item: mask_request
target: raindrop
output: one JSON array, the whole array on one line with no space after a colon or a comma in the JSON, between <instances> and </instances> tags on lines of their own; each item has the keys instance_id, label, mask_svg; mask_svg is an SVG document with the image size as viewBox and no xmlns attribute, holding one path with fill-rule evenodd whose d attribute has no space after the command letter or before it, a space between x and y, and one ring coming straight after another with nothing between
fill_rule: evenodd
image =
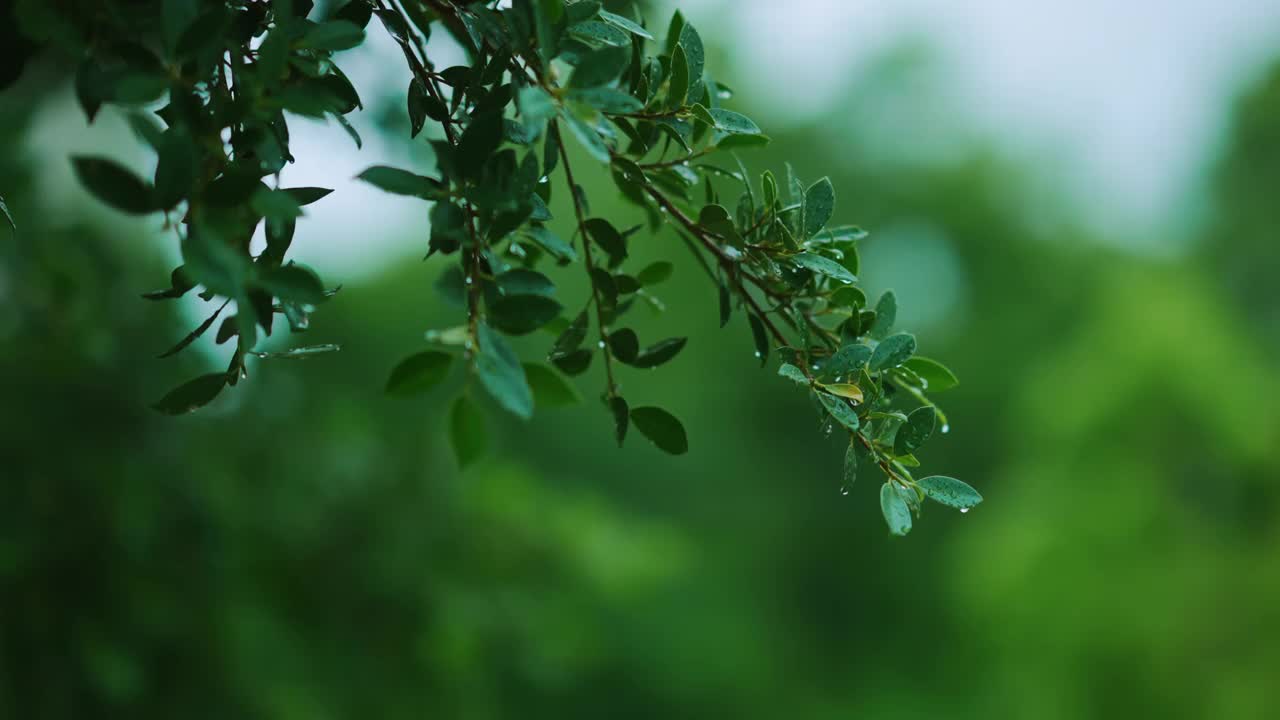
<instances>
[{"instance_id":1,"label":"raindrop","mask_svg":"<svg viewBox=\"0 0 1280 720\"><path fill-rule=\"evenodd\" d=\"M598 340L598 347L602 349L605 348L606 344L604 340L600 340L599 342Z\"/></svg>"},{"instance_id":2,"label":"raindrop","mask_svg":"<svg viewBox=\"0 0 1280 720\"><path fill-rule=\"evenodd\" d=\"M761 357L761 353L759 351L755 351L754 354L754 355L756 358L760 358Z\"/></svg>"},{"instance_id":3,"label":"raindrop","mask_svg":"<svg viewBox=\"0 0 1280 720\"><path fill-rule=\"evenodd\" d=\"M966 507L962 508L960 508L960 512L963 514L968 512L972 508Z\"/></svg>"},{"instance_id":4,"label":"raindrop","mask_svg":"<svg viewBox=\"0 0 1280 720\"><path fill-rule=\"evenodd\" d=\"M472 285L473 283L473 279L470 275L465 278L465 284L468 285Z\"/></svg>"},{"instance_id":5,"label":"raindrop","mask_svg":"<svg viewBox=\"0 0 1280 720\"><path fill-rule=\"evenodd\" d=\"M847 496L850 492L850 490L848 486L842 486L840 489L840 494L844 496Z\"/></svg>"},{"instance_id":6,"label":"raindrop","mask_svg":"<svg viewBox=\"0 0 1280 720\"><path fill-rule=\"evenodd\" d=\"M812 365L812 371L817 371L819 370L819 366L816 364Z\"/></svg>"},{"instance_id":7,"label":"raindrop","mask_svg":"<svg viewBox=\"0 0 1280 720\"><path fill-rule=\"evenodd\" d=\"M941 433L945 434L949 433L950 429L949 424L944 423L940 429Z\"/></svg>"}]
</instances>

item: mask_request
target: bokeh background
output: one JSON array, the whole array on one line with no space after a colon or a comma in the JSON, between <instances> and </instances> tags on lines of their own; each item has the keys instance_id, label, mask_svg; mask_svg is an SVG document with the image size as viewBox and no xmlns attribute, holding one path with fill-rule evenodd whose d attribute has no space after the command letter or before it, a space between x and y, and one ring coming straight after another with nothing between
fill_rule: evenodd
<instances>
[{"instance_id":1,"label":"bokeh background","mask_svg":"<svg viewBox=\"0 0 1280 720\"><path fill-rule=\"evenodd\" d=\"M745 317L718 331L715 291L684 264L665 288L666 315L637 317L641 336L690 334L690 346L662 372L625 374L628 395L672 409L690 429L691 453L671 459L635 437L618 451L593 373L577 382L587 402L521 423L490 409L491 454L463 475L446 446L445 408L463 373L425 399L397 400L380 394L389 368L457 314L432 288L443 264L424 261L426 208L351 182L358 170L381 161L430 170L430 154L404 138L403 72L381 36L339 61L365 91L362 152L337 127L298 120L288 184L338 188L301 222L295 253L345 289L317 315L305 341L342 343L343 352L304 362L259 362L251 379L193 417L162 418L146 405L177 383L224 362L209 338L172 361L153 358L197 322L200 303L144 303L138 293L164 286L177 250L153 220L130 220L98 205L72 181L67 155L90 150L148 169L119 112L86 126L72 98L68 63L45 56L0 98L0 189L21 231L0 230L0 718L505 718L510 717L1267 718L1280 716L1280 237L1280 2L1071 3L691 0L680 5L710 46L710 70L739 91L733 106L762 121L775 141L743 157L756 172L790 160L803 178L833 177L838 220L867 226L863 274L868 290L897 289L903 323L958 372L963 384L941 398L954 427L929 447L925 469L961 476L988 498L969 515L932 511L905 540L887 537L871 477L840 494L842 450L818 432L804 398L755 362ZM597 214L630 213L580 161ZM641 259L684 252L667 230L648 240ZM537 337L522 349L535 358L549 341Z\"/></svg>"}]
</instances>

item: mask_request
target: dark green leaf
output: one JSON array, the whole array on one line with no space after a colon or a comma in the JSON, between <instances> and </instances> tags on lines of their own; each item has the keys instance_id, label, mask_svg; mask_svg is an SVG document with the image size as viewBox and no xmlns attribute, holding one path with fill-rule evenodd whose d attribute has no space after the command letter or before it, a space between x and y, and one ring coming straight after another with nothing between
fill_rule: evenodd
<instances>
[{"instance_id":1,"label":"dark green leaf","mask_svg":"<svg viewBox=\"0 0 1280 720\"><path fill-rule=\"evenodd\" d=\"M615 421L615 437L619 447L622 447L629 427L629 410L628 405L624 399L620 396L614 396L609 399L608 404Z\"/></svg>"},{"instance_id":2,"label":"dark green leaf","mask_svg":"<svg viewBox=\"0 0 1280 720\"><path fill-rule=\"evenodd\" d=\"M856 278L847 269L837 262L826 257L813 253L806 252L792 256L791 260L805 269L825 275L845 284L856 282Z\"/></svg>"},{"instance_id":3,"label":"dark green leaf","mask_svg":"<svg viewBox=\"0 0 1280 720\"><path fill-rule=\"evenodd\" d=\"M899 429L896 435L894 445L894 455L909 455L922 445L932 434L936 426L937 418L935 411L930 407L920 407L910 413L906 421Z\"/></svg>"},{"instance_id":4,"label":"dark green leaf","mask_svg":"<svg viewBox=\"0 0 1280 720\"><path fill-rule=\"evenodd\" d=\"M591 88L609 84L619 76L629 65L631 58L629 40L626 47L607 47L591 51L583 56L567 83L570 88Z\"/></svg>"},{"instance_id":5,"label":"dark green leaf","mask_svg":"<svg viewBox=\"0 0 1280 720\"><path fill-rule=\"evenodd\" d=\"M446 194L446 190L438 180L389 166L372 166L356 177L389 193L417 197L425 199L440 199Z\"/></svg>"},{"instance_id":6,"label":"dark green leaf","mask_svg":"<svg viewBox=\"0 0 1280 720\"><path fill-rule=\"evenodd\" d=\"M624 328L610 333L608 340L609 347L613 354L619 361L629 364L635 360L639 352L639 340L633 329Z\"/></svg>"},{"instance_id":7,"label":"dark green leaf","mask_svg":"<svg viewBox=\"0 0 1280 720\"><path fill-rule=\"evenodd\" d=\"M753 313L747 313L752 332L755 349L755 355L760 361L762 368L767 362L770 347L765 326L761 318Z\"/></svg>"},{"instance_id":8,"label":"dark green leaf","mask_svg":"<svg viewBox=\"0 0 1280 720\"><path fill-rule=\"evenodd\" d=\"M664 364L674 358L683 348L687 342L687 337L665 339L639 352L629 364L635 367L644 369L651 368Z\"/></svg>"},{"instance_id":9,"label":"dark green leaf","mask_svg":"<svg viewBox=\"0 0 1280 720\"><path fill-rule=\"evenodd\" d=\"M508 334L521 335L529 333L543 326L559 315L562 308L561 304L553 299L542 295L509 295L500 298L490 306L489 319L493 326Z\"/></svg>"},{"instance_id":10,"label":"dark green leaf","mask_svg":"<svg viewBox=\"0 0 1280 720\"><path fill-rule=\"evenodd\" d=\"M824 376L831 378L851 375L866 365L873 353L872 349L866 345L852 344L843 347L832 356L823 367Z\"/></svg>"},{"instance_id":11,"label":"dark green leaf","mask_svg":"<svg viewBox=\"0 0 1280 720\"><path fill-rule=\"evenodd\" d=\"M313 25L307 29L299 41L299 47L316 50L327 51L338 51L345 50L358 46L364 40L364 30L353 23L343 20L333 20Z\"/></svg>"},{"instance_id":12,"label":"dark green leaf","mask_svg":"<svg viewBox=\"0 0 1280 720\"><path fill-rule=\"evenodd\" d=\"M146 214L158 209L154 188L128 169L113 160L99 157L73 156L72 161L75 172L81 184L101 201L123 212L134 214Z\"/></svg>"},{"instance_id":13,"label":"dark green leaf","mask_svg":"<svg viewBox=\"0 0 1280 720\"><path fill-rule=\"evenodd\" d=\"M499 290L502 294L511 296L528 295L537 295L550 297L554 294L555 286L548 277L536 271L523 268L515 268L497 276L496 281Z\"/></svg>"},{"instance_id":14,"label":"dark green leaf","mask_svg":"<svg viewBox=\"0 0 1280 720\"><path fill-rule=\"evenodd\" d=\"M875 308L875 321L868 332L871 337L877 339L882 339L888 336L891 331L896 320L897 310L896 294L889 290L884 292L878 301Z\"/></svg>"},{"instance_id":15,"label":"dark green leaf","mask_svg":"<svg viewBox=\"0 0 1280 720\"><path fill-rule=\"evenodd\" d=\"M635 408L630 411L631 421L642 434L661 450L670 454L679 455L686 453L688 449L688 442L684 427L677 418L661 408L649 406Z\"/></svg>"},{"instance_id":16,"label":"dark green leaf","mask_svg":"<svg viewBox=\"0 0 1280 720\"><path fill-rule=\"evenodd\" d=\"M387 394L399 396L408 396L423 393L435 387L445 379L453 358L446 353L438 351L425 351L409 356L399 363L391 372L385 388Z\"/></svg>"},{"instance_id":17,"label":"dark green leaf","mask_svg":"<svg viewBox=\"0 0 1280 720\"><path fill-rule=\"evenodd\" d=\"M327 196L333 192L332 189L316 187L298 187L296 188L286 188L282 191L289 194L299 206L303 206L311 204Z\"/></svg>"},{"instance_id":18,"label":"dark green leaf","mask_svg":"<svg viewBox=\"0 0 1280 720\"><path fill-rule=\"evenodd\" d=\"M190 413L206 405L214 399L226 384L227 378L224 373L214 373L201 376L182 385L169 392L153 406L155 410L167 415L178 415Z\"/></svg>"},{"instance_id":19,"label":"dark green leaf","mask_svg":"<svg viewBox=\"0 0 1280 720\"><path fill-rule=\"evenodd\" d=\"M805 195L805 235L811 237L820 231L831 218L834 207L834 189L829 178L824 177L809 187Z\"/></svg>"},{"instance_id":20,"label":"dark green leaf","mask_svg":"<svg viewBox=\"0 0 1280 720\"><path fill-rule=\"evenodd\" d=\"M261 287L282 300L310 304L318 304L326 299L325 287L319 277L309 269L297 264L290 264L276 268L264 269L260 272L258 283Z\"/></svg>"}]
</instances>

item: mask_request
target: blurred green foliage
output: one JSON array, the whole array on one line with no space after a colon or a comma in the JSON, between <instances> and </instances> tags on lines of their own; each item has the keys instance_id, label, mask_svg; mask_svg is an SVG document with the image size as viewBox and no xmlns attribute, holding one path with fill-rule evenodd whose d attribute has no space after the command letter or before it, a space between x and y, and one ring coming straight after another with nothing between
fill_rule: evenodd
<instances>
[{"instance_id":1,"label":"blurred green foliage","mask_svg":"<svg viewBox=\"0 0 1280 720\"><path fill-rule=\"evenodd\" d=\"M1174 261L1127 254L1071 227L1047 223L1020 192L1033 169L1015 166L982 149L936 165L867 163L835 157L812 127L778 136L757 163L796 159L801 174L841 164L833 182L859 191L846 202L875 234L867 245L891 268L895 252L924 252L957 281L957 301L933 317L942 349L965 382L949 399L956 430L936 441L931 462L982 482L990 500L967 517L941 511L908 543L888 543L870 482L841 497L840 454L812 430L810 410L783 379L762 377L745 321L717 333L716 299L692 272L672 277L667 320L697 338L661 376L635 383L701 431L688 455L674 459L647 447L613 448L606 429L578 410L556 411L553 422L498 427L491 457L459 476L445 445L446 391L418 400L386 398L378 379L418 343L424 320L385 310L412 305L445 316L430 286L439 267L412 262L347 290L309 332L318 343L342 337L346 351L304 364L261 363L247 389L205 414L173 420L144 408L179 372L140 354L165 322L176 340L189 321L135 299L164 269L139 263L138 237L69 222L42 206L32 164L44 159L26 140L32 109L59 86L44 70L19 86L28 96L0 109L0 188L22 229L0 252L0 718L162 717L521 717L1262 718L1280 711L1277 593L1280 589L1280 430L1275 235L1280 213L1266 198L1280 157L1280 71L1269 75L1243 100L1211 189L1215 207L1196 255Z\"/></svg>"}]
</instances>

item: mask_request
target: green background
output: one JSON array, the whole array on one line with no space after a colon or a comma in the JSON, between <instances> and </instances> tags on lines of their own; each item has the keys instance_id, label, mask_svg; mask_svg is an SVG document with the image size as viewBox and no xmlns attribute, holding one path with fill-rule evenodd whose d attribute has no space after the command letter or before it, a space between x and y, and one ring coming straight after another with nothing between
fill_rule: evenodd
<instances>
[{"instance_id":1,"label":"green background","mask_svg":"<svg viewBox=\"0 0 1280 720\"><path fill-rule=\"evenodd\" d=\"M674 257L678 270L661 292L667 314L636 313L641 338L690 335L683 354L657 372L622 370L626 396L671 409L689 428L690 454L672 459L635 436L617 450L608 414L598 405L599 367L578 381L583 406L543 411L525 425L485 402L491 452L465 475L456 471L444 430L449 399L464 387L462 371L424 398L388 399L380 391L390 367L422 346L422 330L457 322L432 286L444 265L415 251L373 277L324 273L345 288L317 314L305 342L340 342L343 352L302 362L260 362L249 381L198 414L171 420L146 408L169 387L225 361L208 337L173 361L153 357L195 323L176 306L139 300L138 294L164 285L172 249L151 224L51 209L34 177L41 164L67 160L30 141L37 121L74 116L66 65L45 57L0 99L0 189L21 229L0 232L0 718L337 718L507 717L1264 718L1280 714L1280 491L1280 250L1275 189L1280 178L1280 73L1263 73L1234 108L1231 127L1195 198L1205 209L1184 250L1158 256L1120 248L1029 189L1055 169L1011 160L997 140L978 141L925 163L865 141L862 114L835 112L777 133L768 149L743 154L757 172L790 160L806 180L830 174L837 190L836 220L867 226L863 268L870 290L894 287L925 352L954 367L963 384L939 397L954 427L928 447L924 469L959 476L982 490L987 502L965 516L932 505L907 539L887 537L870 472L841 495L841 444L822 435L802 393L757 363L744 315L717 330L717 297L669 229L639 242L638 260ZM635 217L580 156L596 215ZM403 133L400 96L370 104L388 132ZM527 360L541 357L552 339L537 335L520 346ZM578 276L561 272L563 298L585 292ZM563 192L552 208L568 237ZM397 229L425 245L425 227Z\"/></svg>"}]
</instances>

